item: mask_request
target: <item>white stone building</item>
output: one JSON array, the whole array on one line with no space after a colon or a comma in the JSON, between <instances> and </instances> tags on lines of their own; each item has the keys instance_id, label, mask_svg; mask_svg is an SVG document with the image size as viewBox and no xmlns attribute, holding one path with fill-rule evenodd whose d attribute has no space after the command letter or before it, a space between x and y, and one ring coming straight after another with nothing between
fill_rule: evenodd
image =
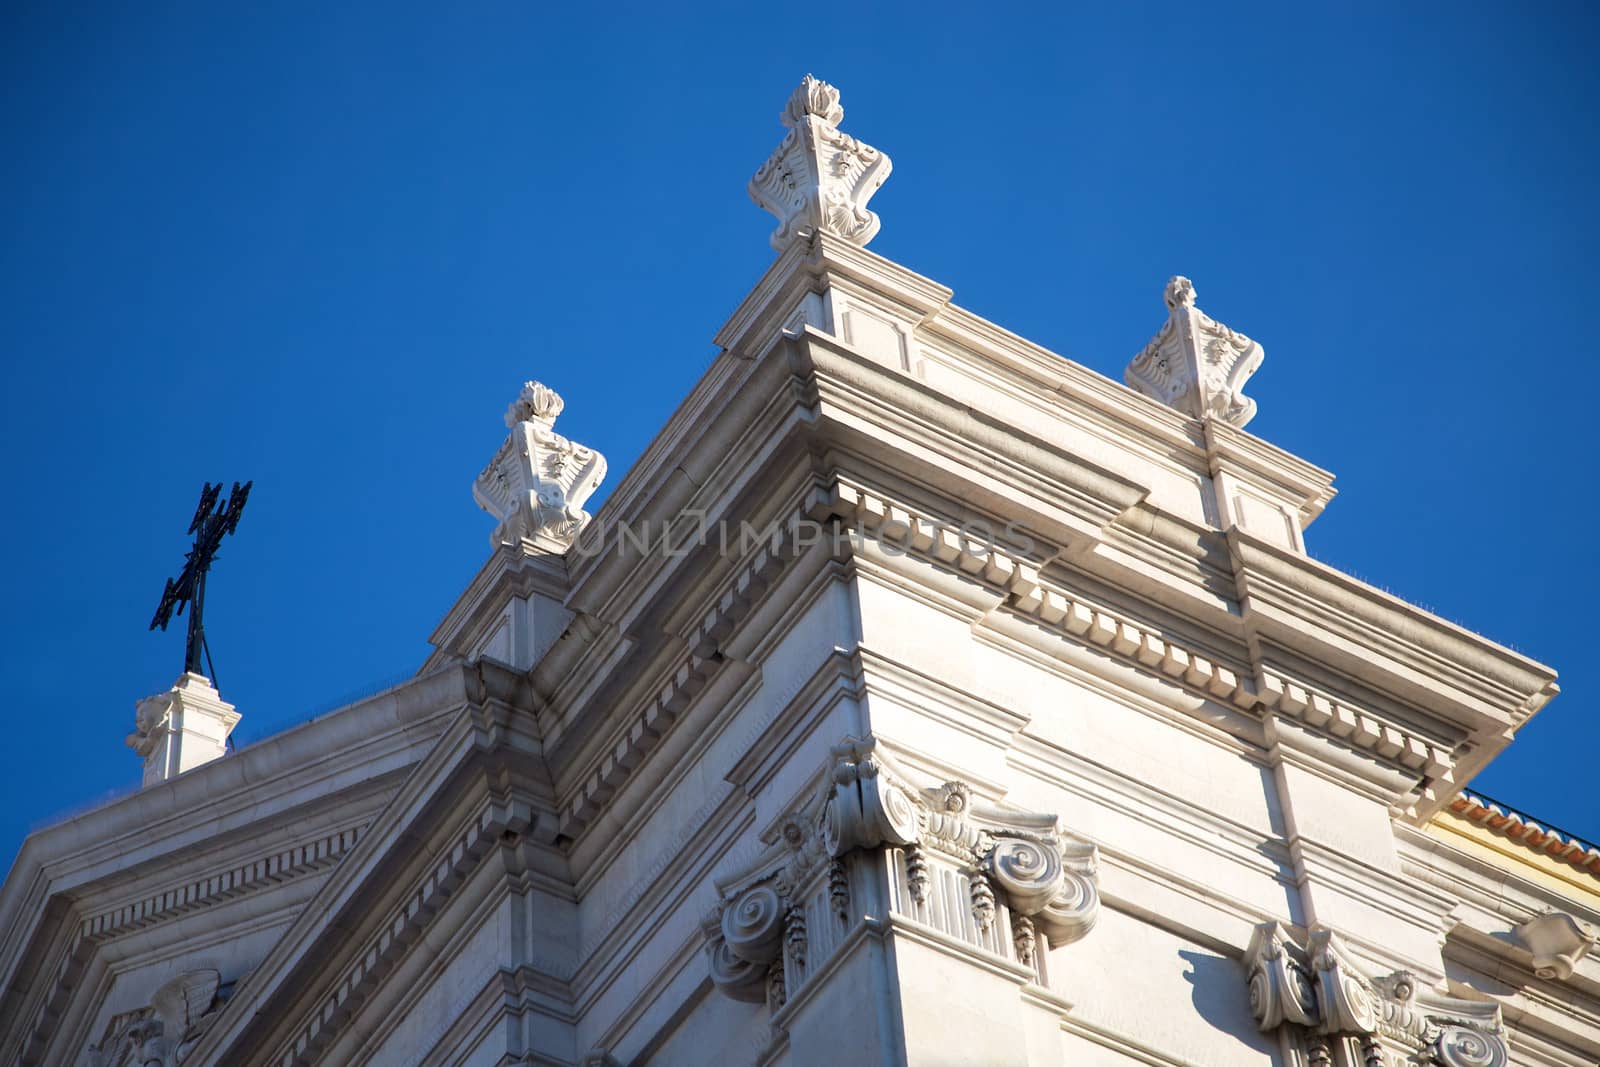
<instances>
[{"instance_id":1,"label":"white stone building","mask_svg":"<svg viewBox=\"0 0 1600 1067\"><path fill-rule=\"evenodd\" d=\"M1256 405L1240 392L1263 350L1200 311L1187 279L1168 283L1164 325L1127 368L1128 389L953 305L950 290L863 249L880 224L866 202L890 172L889 157L841 132L838 93L809 77L787 104L784 142L750 183L754 199L778 216L777 259L716 335L721 354L593 517L582 507L606 473L602 456L555 433L561 398L530 382L506 415L511 434L475 482L477 501L498 519L489 558L431 637L436 650L411 681L229 755L222 744L238 715L197 675L140 704L132 744L147 762L144 789L29 837L0 895L0 1063L21 1065L1168 1064L1376 1067L1595 1064L1600 1057L1600 853L1462 791L1556 690L1553 671L1308 558L1303 532L1333 496L1330 474L1243 431Z\"/></svg>"}]
</instances>

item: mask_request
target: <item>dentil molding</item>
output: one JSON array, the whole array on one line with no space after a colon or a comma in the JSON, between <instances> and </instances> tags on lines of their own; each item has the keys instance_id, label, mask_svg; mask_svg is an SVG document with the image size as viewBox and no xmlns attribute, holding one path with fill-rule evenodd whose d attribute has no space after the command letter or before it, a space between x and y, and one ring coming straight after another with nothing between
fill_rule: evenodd
<instances>
[{"instance_id":1,"label":"dentil molding","mask_svg":"<svg viewBox=\"0 0 1600 1067\"><path fill-rule=\"evenodd\" d=\"M770 237L772 247L781 253L798 239L808 239L817 232L828 233L864 247L878 231L881 220L865 206L892 171L889 156L837 130L844 113L837 88L808 74L791 96L780 118L790 132L749 182L749 193L756 203L779 218L780 224Z\"/></svg>"},{"instance_id":2,"label":"dentil molding","mask_svg":"<svg viewBox=\"0 0 1600 1067\"><path fill-rule=\"evenodd\" d=\"M554 432L553 425L565 405L558 393L539 382L528 380L504 417L509 433L494 457L474 481L473 492L477 504L500 520L490 539L493 548L505 544L557 555L566 552L591 517L582 507L604 478L607 464L601 453L575 443Z\"/></svg>"},{"instance_id":3,"label":"dentil molding","mask_svg":"<svg viewBox=\"0 0 1600 1067\"><path fill-rule=\"evenodd\" d=\"M864 880L851 874L862 857L887 862L892 910L1032 970L1043 985L1046 949L1081 939L1093 927L1099 911L1096 846L1064 837L1056 816L1003 809L977 800L968 784L956 780L931 788L916 788L870 737L848 738L834 748L824 784L811 801L784 818L775 844L744 870L718 881L719 899L703 920L710 977L730 997L780 1009L862 918L867 910L858 896Z\"/></svg>"},{"instance_id":4,"label":"dentil molding","mask_svg":"<svg viewBox=\"0 0 1600 1067\"><path fill-rule=\"evenodd\" d=\"M1290 1027L1293 1039L1304 1048L1308 1065L1319 1067L1508 1067L1509 1053L1498 1003L1468 1000L1417 988L1417 977L1406 970L1376 977L1365 970L1351 955L1334 931L1314 923L1303 945L1282 923L1266 922L1256 928L1245 955L1251 1008L1261 1031Z\"/></svg>"}]
</instances>

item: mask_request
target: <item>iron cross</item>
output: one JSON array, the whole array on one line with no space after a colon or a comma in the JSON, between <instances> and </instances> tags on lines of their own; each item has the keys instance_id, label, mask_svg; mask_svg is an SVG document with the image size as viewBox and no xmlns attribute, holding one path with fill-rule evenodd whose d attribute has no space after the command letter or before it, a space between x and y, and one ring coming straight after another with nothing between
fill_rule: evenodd
<instances>
[{"instance_id":1,"label":"iron cross","mask_svg":"<svg viewBox=\"0 0 1600 1067\"><path fill-rule=\"evenodd\" d=\"M165 630L174 613L181 615L186 604L191 605L186 644L185 672L210 676L214 686L215 681L210 652L205 640L202 618L206 576L222 538L235 530L250 490L252 482L234 483L229 498L219 504L218 499L222 486L206 482L189 531L195 538L194 545L186 555L184 567L176 581L169 579L149 629ZM201 671L201 651L207 661L208 671Z\"/></svg>"}]
</instances>

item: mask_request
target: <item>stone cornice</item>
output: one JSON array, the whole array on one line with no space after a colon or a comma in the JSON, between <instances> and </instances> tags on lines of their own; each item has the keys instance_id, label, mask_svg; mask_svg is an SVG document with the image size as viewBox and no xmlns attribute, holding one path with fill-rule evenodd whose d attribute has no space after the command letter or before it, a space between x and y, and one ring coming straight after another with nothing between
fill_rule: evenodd
<instances>
[{"instance_id":1,"label":"stone cornice","mask_svg":"<svg viewBox=\"0 0 1600 1067\"><path fill-rule=\"evenodd\" d=\"M437 625L427 640L436 648L418 671L420 677L446 666L453 659L466 659L509 599L538 593L558 601L565 599L570 589L566 557L547 554L531 555L504 544L493 552Z\"/></svg>"},{"instance_id":2,"label":"stone cornice","mask_svg":"<svg viewBox=\"0 0 1600 1067\"><path fill-rule=\"evenodd\" d=\"M329 984L332 993L321 1001L322 1007L294 1029L288 1041L280 1044L281 1051L266 1061L285 1065L314 1063L318 1055L338 1034L353 1012L423 932L451 894L505 834L519 834L529 826L528 813L515 804L488 806L456 834L427 873L402 899L387 910L377 933L368 937L352 963L347 964Z\"/></svg>"},{"instance_id":3,"label":"stone cornice","mask_svg":"<svg viewBox=\"0 0 1600 1067\"><path fill-rule=\"evenodd\" d=\"M80 981L99 947L106 942L178 920L191 913L255 895L332 867L354 846L362 831L350 827L225 869L203 879L192 881L78 919L74 908L65 950L51 980L41 982L35 992L42 995L34 1025L17 1057L23 1065L40 1062Z\"/></svg>"},{"instance_id":4,"label":"stone cornice","mask_svg":"<svg viewBox=\"0 0 1600 1067\"><path fill-rule=\"evenodd\" d=\"M1376 666L1392 677L1390 687L1428 707L1439 702L1438 686L1449 686L1457 713L1468 727L1518 727L1557 692L1552 669L1321 563L1275 547L1236 529L1227 534L1237 564L1246 625L1265 638L1341 669L1350 668L1356 677L1368 677Z\"/></svg>"},{"instance_id":5,"label":"stone cornice","mask_svg":"<svg viewBox=\"0 0 1600 1067\"><path fill-rule=\"evenodd\" d=\"M333 866L355 845L362 831L352 827L233 866L208 876L87 917L79 925L80 936L91 942L107 940L263 889Z\"/></svg>"},{"instance_id":6,"label":"stone cornice","mask_svg":"<svg viewBox=\"0 0 1600 1067\"><path fill-rule=\"evenodd\" d=\"M750 455L767 452L767 442L796 416L795 401L786 388L787 368L771 361L751 362L720 356L595 515L594 525L601 529L677 520L694 502L706 500L722 481L745 471ZM664 561L639 553L624 553L612 549L571 558L572 588L568 608L613 620L637 600L639 589L648 587Z\"/></svg>"},{"instance_id":7,"label":"stone cornice","mask_svg":"<svg viewBox=\"0 0 1600 1067\"><path fill-rule=\"evenodd\" d=\"M771 537L749 546L747 553L732 566L718 568L726 574L716 584L705 584L680 602L688 606L664 620L679 630L670 646L682 649L670 661L663 682L621 704L630 711L606 716L612 722L609 732L592 723L581 737L561 737L561 765L582 768L569 785L570 771L560 774L561 803L560 834L569 840L577 838L663 737L692 700L728 660L727 639L758 605L805 546L796 547L795 532L819 506L819 492L810 489L796 509L760 528L771 531ZM599 737L613 738L604 750L596 752L588 740ZM577 719L581 705L566 708L566 718Z\"/></svg>"},{"instance_id":8,"label":"stone cornice","mask_svg":"<svg viewBox=\"0 0 1600 1067\"><path fill-rule=\"evenodd\" d=\"M1084 598L1073 589L1053 585L1052 571L1041 571L1030 561L983 545L964 542L953 519L919 516L899 505L845 482L830 485L829 510L871 533L941 565L953 567L992 586L1013 611L1204 696L1258 716L1275 713L1293 717L1321 735L1374 756L1431 783L1419 787L1436 792L1449 786L1460 755L1453 747L1439 744L1438 733L1418 733L1402 719L1358 706L1275 670L1238 660L1230 663L1174 637L1170 628L1148 624Z\"/></svg>"},{"instance_id":9,"label":"stone cornice","mask_svg":"<svg viewBox=\"0 0 1600 1067\"><path fill-rule=\"evenodd\" d=\"M1051 442L1017 430L903 374L888 369L861 355L831 336L808 326L788 347L790 366L816 384L818 424L830 430L830 440L870 456L894 450L898 475L937 482L955 473L971 481L981 471L984 492L1005 510L1039 523L1042 535L1066 540L1074 535L1094 542L1115 518L1144 499L1148 490Z\"/></svg>"},{"instance_id":10,"label":"stone cornice","mask_svg":"<svg viewBox=\"0 0 1600 1067\"><path fill-rule=\"evenodd\" d=\"M1307 526L1319 515L1336 494L1331 473L1224 422L1208 420L1203 424L1210 474L1231 470L1248 473L1272 485L1287 498L1296 501L1301 527Z\"/></svg>"},{"instance_id":11,"label":"stone cornice","mask_svg":"<svg viewBox=\"0 0 1600 1067\"><path fill-rule=\"evenodd\" d=\"M1413 721L1430 723L1429 734L1407 741L1413 732L1396 721L1392 737L1374 719L1351 706L1339 717L1340 702L1330 697L1306 707L1292 694L1286 710L1340 737L1425 770L1429 779L1410 814L1425 821L1509 742L1515 731L1559 690L1552 670L1314 560L1271 546L1236 528L1227 532L1240 589L1241 619L1254 644L1269 701L1276 702L1289 675L1274 678L1283 663L1298 660L1315 664L1327 675L1357 679L1372 692L1398 704Z\"/></svg>"},{"instance_id":12,"label":"stone cornice","mask_svg":"<svg viewBox=\"0 0 1600 1067\"><path fill-rule=\"evenodd\" d=\"M628 718L626 733L592 770L582 776L576 786L562 802L558 825L560 835L570 841L580 835L619 788L659 742L688 704L706 686L707 674L715 667L691 652L685 657L660 690Z\"/></svg>"},{"instance_id":13,"label":"stone cornice","mask_svg":"<svg viewBox=\"0 0 1600 1067\"><path fill-rule=\"evenodd\" d=\"M715 338L724 349L749 357L759 356L780 340L782 333L817 325L817 313L805 309L806 300L827 301L832 292L864 294L912 324L917 338L935 346L960 369L1021 404L1081 426L1125 449L1203 476L1215 475L1219 465L1265 477L1295 509L1303 526L1313 520L1333 496L1332 475L1266 442L1230 426L1194 420L950 303L951 291L905 268L824 234L802 252L793 246L770 269Z\"/></svg>"},{"instance_id":14,"label":"stone cornice","mask_svg":"<svg viewBox=\"0 0 1600 1067\"><path fill-rule=\"evenodd\" d=\"M269 1062L295 1062L300 1053L330 1039L349 1014L349 1008L365 996L489 850L503 843L502 835L547 842L555 833L553 798L543 766L536 717L526 706L529 698L524 678L491 663L459 669L466 703L381 816L326 881L192 1053L201 1062ZM547 862L564 875L564 865L551 854Z\"/></svg>"},{"instance_id":15,"label":"stone cornice","mask_svg":"<svg viewBox=\"0 0 1600 1067\"><path fill-rule=\"evenodd\" d=\"M396 788L396 777L423 759L464 688L459 671L441 671L391 689L247 747L237 753L38 832L26 840L0 896L0 1051L5 1056L20 1048L20 1028L57 1009L39 1000L60 982L42 975L59 969L52 959L77 973L93 955L97 941L84 938L77 906L102 907L109 878L155 874L199 848L230 837L239 844L216 852L219 869L232 872L255 832L294 811L315 823L314 813L348 805L357 791L366 796ZM166 893L207 895L192 885ZM297 844L282 850L292 861ZM202 887L210 878L194 879Z\"/></svg>"}]
</instances>

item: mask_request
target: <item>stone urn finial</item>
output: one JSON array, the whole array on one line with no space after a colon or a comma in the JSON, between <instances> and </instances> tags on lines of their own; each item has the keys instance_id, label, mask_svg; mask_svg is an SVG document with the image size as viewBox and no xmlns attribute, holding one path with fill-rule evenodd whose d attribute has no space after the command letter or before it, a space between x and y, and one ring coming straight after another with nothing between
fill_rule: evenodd
<instances>
[{"instance_id":1,"label":"stone urn finial","mask_svg":"<svg viewBox=\"0 0 1600 1067\"><path fill-rule=\"evenodd\" d=\"M491 537L491 544L547 554L565 554L591 516L581 507L605 477L606 459L596 451L577 444L554 432L553 425L565 406L558 392L539 382L526 381L503 418L509 431L494 457L474 481L473 493L478 505L500 520Z\"/></svg>"},{"instance_id":2,"label":"stone urn finial","mask_svg":"<svg viewBox=\"0 0 1600 1067\"><path fill-rule=\"evenodd\" d=\"M879 230L880 218L866 208L867 203L889 175L892 165L887 155L837 130L844 114L838 89L808 73L791 95L779 119L788 130L782 142L748 184L751 198L781 221L769 240L780 254L796 242L823 232L864 247Z\"/></svg>"},{"instance_id":3,"label":"stone urn finial","mask_svg":"<svg viewBox=\"0 0 1600 1067\"><path fill-rule=\"evenodd\" d=\"M1256 402L1242 394L1244 385L1265 358L1260 344L1212 319L1197 307L1194 285L1187 277L1173 276L1163 292L1169 320L1139 354L1126 366L1125 383L1143 394L1195 418L1214 418L1240 428L1249 422L1256 410Z\"/></svg>"}]
</instances>

